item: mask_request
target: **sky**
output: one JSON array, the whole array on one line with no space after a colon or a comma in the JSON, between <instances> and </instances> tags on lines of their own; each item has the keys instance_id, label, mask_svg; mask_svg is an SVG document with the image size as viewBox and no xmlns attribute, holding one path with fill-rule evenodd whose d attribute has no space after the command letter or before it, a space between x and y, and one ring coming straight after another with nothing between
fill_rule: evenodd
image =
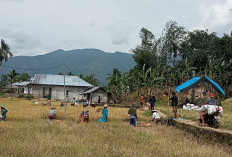
<instances>
[{"instance_id":1,"label":"sky","mask_svg":"<svg viewBox=\"0 0 232 157\"><path fill-rule=\"evenodd\" d=\"M159 38L166 23L171 20L175 21L180 25L191 31L197 29L208 29L209 32L216 32L220 37L224 33L229 34L232 30L232 0L143 0L0 0L0 38L5 40L9 45L14 56L26 55L31 56L44 54L59 49L70 50L75 49L94 48L102 50L106 52L114 52L118 51L130 53L136 46L140 44L139 31L144 27L151 31L157 39Z\"/></svg>"}]
</instances>

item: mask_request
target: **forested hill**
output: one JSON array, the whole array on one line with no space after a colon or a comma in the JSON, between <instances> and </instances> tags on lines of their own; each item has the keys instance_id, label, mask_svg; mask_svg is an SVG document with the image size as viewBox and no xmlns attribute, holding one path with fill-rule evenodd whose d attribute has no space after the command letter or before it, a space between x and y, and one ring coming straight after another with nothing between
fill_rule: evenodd
<instances>
[{"instance_id":1,"label":"forested hill","mask_svg":"<svg viewBox=\"0 0 232 157\"><path fill-rule=\"evenodd\" d=\"M112 53L107 53L103 51L96 49L78 49L74 50L66 51L62 50L58 50L48 53L44 55L32 56L21 56L11 57L8 62L4 62L1 68L1 74L5 74L12 70L11 66L12 67L17 67L15 69L17 73L29 73L32 77L35 73L54 74L64 73L64 61L66 65L66 72L71 72L78 75L82 74L87 75L91 73L96 74L98 81L102 84L106 84L106 80L107 74L112 74L113 68L117 68L122 72L130 70L135 64L132 54L118 52ZM51 67L55 67L56 68L47 69Z\"/></svg>"}]
</instances>

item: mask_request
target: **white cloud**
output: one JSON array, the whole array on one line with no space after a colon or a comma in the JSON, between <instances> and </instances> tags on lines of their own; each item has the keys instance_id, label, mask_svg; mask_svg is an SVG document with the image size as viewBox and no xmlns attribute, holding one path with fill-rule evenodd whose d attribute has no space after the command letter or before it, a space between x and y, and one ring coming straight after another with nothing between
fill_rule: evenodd
<instances>
[{"instance_id":1,"label":"white cloud","mask_svg":"<svg viewBox=\"0 0 232 157\"><path fill-rule=\"evenodd\" d=\"M232 13L230 10L232 7L232 0L228 0L224 1L219 1L218 4L216 4L209 6L204 5L201 7L202 17L201 24L198 26L201 28L208 29L209 31L213 31L218 33L221 35L224 33L230 33L230 32L232 29Z\"/></svg>"},{"instance_id":2,"label":"white cloud","mask_svg":"<svg viewBox=\"0 0 232 157\"><path fill-rule=\"evenodd\" d=\"M193 1L179 0L102 0L15 0L0 0L0 38L4 39L18 55L32 55L43 54L58 49L62 49L66 50L88 48L96 48L108 52L122 51L127 52L135 47L140 43L139 32L142 27L149 29L156 37L160 36L166 21L173 20L177 21L179 25L186 27L188 29L195 28L209 28L213 31L227 33L231 25L231 15L221 10L223 8L227 9L227 5L231 7L231 0L197 0ZM14 2L21 2L19 3L12 3ZM206 6L200 8L199 6Z\"/></svg>"}]
</instances>

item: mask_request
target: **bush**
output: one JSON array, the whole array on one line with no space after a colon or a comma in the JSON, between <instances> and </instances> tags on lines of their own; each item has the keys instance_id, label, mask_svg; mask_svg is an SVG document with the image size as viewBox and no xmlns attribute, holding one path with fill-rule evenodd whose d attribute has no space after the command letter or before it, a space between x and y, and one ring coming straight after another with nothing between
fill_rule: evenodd
<instances>
[{"instance_id":1,"label":"bush","mask_svg":"<svg viewBox=\"0 0 232 157\"><path fill-rule=\"evenodd\" d=\"M6 93L11 93L12 90L9 88L4 91Z\"/></svg>"},{"instance_id":2,"label":"bush","mask_svg":"<svg viewBox=\"0 0 232 157\"><path fill-rule=\"evenodd\" d=\"M3 97L5 97L5 94L2 92L0 92L0 96Z\"/></svg>"},{"instance_id":3,"label":"bush","mask_svg":"<svg viewBox=\"0 0 232 157\"><path fill-rule=\"evenodd\" d=\"M24 98L26 96L24 94L20 94L19 93L18 98Z\"/></svg>"},{"instance_id":4,"label":"bush","mask_svg":"<svg viewBox=\"0 0 232 157\"><path fill-rule=\"evenodd\" d=\"M34 96L30 94L31 95L27 95L26 98L27 99L29 100L34 99Z\"/></svg>"}]
</instances>

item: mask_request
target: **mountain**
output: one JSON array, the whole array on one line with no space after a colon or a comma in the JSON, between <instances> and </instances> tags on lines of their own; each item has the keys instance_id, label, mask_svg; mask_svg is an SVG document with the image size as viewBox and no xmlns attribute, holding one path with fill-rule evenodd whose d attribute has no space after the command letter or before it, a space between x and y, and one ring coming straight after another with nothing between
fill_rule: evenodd
<instances>
[{"instance_id":1,"label":"mountain","mask_svg":"<svg viewBox=\"0 0 232 157\"><path fill-rule=\"evenodd\" d=\"M28 73L32 76L37 73L38 74L57 74L64 72L64 62L66 65L66 72L71 72L77 75L83 74L86 75L91 73L95 74L98 80L102 85L106 84L107 75L112 73L113 68L118 68L121 72L129 71L135 64L133 58L133 54L123 53L121 52L109 53L96 49L79 49L67 51L61 49L43 55L33 56L18 56L9 58L8 62L4 62L1 68L1 74L9 73L13 68L19 73Z\"/></svg>"}]
</instances>

